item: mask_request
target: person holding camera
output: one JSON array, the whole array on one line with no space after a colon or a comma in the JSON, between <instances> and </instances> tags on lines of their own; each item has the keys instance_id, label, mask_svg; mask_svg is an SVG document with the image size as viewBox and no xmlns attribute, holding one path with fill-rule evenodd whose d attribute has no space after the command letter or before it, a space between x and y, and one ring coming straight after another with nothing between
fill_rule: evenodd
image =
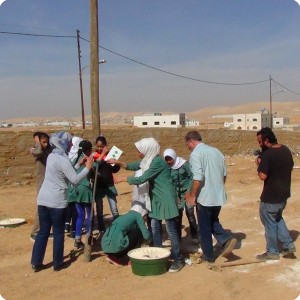
<instances>
[{"instance_id":1,"label":"person holding camera","mask_svg":"<svg viewBox=\"0 0 300 300\"><path fill-rule=\"evenodd\" d=\"M256 158L257 170L259 178L264 182L263 190L260 197L261 202L260 203L259 212L261 221L265 229L265 236L267 244L265 253L255 256L259 260L277 260L280 258L279 254L280 254L277 243L278 239L282 243L283 249L281 253L283 257L290 257L296 250L294 244L282 215L287 203L287 200L290 196L291 178L291 174L294 164L291 152L287 146L277 143L277 138L271 129L267 127L257 132L257 141L262 150L260 155Z\"/></svg>"}]
</instances>

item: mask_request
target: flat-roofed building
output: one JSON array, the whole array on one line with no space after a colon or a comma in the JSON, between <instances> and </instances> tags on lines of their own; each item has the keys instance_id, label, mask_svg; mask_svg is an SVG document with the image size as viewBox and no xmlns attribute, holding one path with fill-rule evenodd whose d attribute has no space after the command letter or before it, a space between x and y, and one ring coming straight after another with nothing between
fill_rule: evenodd
<instances>
[{"instance_id":1,"label":"flat-roofed building","mask_svg":"<svg viewBox=\"0 0 300 300\"><path fill-rule=\"evenodd\" d=\"M185 125L185 113L181 113L172 115L163 115L160 113L155 113L151 114L145 114L141 116L134 116L134 126L141 128L146 127L158 127L173 128L184 127Z\"/></svg>"}]
</instances>

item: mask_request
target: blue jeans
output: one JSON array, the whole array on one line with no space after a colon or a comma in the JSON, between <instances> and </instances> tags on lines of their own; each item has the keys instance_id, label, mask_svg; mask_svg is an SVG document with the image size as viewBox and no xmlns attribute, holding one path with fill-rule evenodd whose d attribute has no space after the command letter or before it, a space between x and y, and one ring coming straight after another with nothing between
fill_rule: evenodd
<instances>
[{"instance_id":1,"label":"blue jeans","mask_svg":"<svg viewBox=\"0 0 300 300\"><path fill-rule=\"evenodd\" d=\"M98 230L101 231L105 231L104 217L103 214L103 198L97 198L96 201L97 220L98 226ZM109 196L111 197L107 197L111 212L113 216L113 219L116 219L119 215L119 213L117 207L117 201L116 197L115 197Z\"/></svg>"},{"instance_id":2,"label":"blue jeans","mask_svg":"<svg viewBox=\"0 0 300 300\"><path fill-rule=\"evenodd\" d=\"M171 241L171 257L176 261L181 260L180 249L180 242L178 234L177 229L175 218L171 219L165 220L167 233ZM151 227L153 239L153 246L156 247L162 247L162 224L161 226L162 221L157 219L152 218L151 221Z\"/></svg>"},{"instance_id":3,"label":"blue jeans","mask_svg":"<svg viewBox=\"0 0 300 300\"><path fill-rule=\"evenodd\" d=\"M209 207L207 206L203 206L197 202L198 222L199 230L200 234L201 246L203 252L204 258L208 261L213 262L215 259L213 253L213 249L212 234L220 244L224 245L231 237L229 233L225 231L219 221L219 214L221 210L221 206L213 206Z\"/></svg>"},{"instance_id":4,"label":"blue jeans","mask_svg":"<svg viewBox=\"0 0 300 300\"><path fill-rule=\"evenodd\" d=\"M45 253L50 232L51 226L53 227L53 267L56 268L60 267L63 263L64 241L64 227L66 215L66 208L52 208L44 206L39 205L38 208L39 219L40 225L40 229L36 237L32 252L31 264L39 266L43 264Z\"/></svg>"},{"instance_id":5,"label":"blue jeans","mask_svg":"<svg viewBox=\"0 0 300 300\"><path fill-rule=\"evenodd\" d=\"M88 233L90 232L90 228L91 224L90 223L91 205L90 203L75 203L76 208L78 217L77 218L76 224L75 239L81 239L82 233L82 229L85 218L85 214L87 214L87 224L86 222L87 227L87 229L86 227Z\"/></svg>"},{"instance_id":6,"label":"blue jeans","mask_svg":"<svg viewBox=\"0 0 300 300\"><path fill-rule=\"evenodd\" d=\"M283 211L286 205L286 201L281 203L275 204L260 202L259 212L261 221L265 228L265 236L267 244L266 249L267 253L270 254L279 255L279 252L277 242L278 240L283 243L283 249L289 249L294 246L293 242L285 222L282 216Z\"/></svg>"}]
</instances>

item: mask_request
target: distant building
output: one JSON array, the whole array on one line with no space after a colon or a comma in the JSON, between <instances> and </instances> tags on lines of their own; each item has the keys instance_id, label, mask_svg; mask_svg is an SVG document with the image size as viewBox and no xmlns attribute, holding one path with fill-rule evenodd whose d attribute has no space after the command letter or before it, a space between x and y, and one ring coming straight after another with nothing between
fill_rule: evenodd
<instances>
[{"instance_id":1,"label":"distant building","mask_svg":"<svg viewBox=\"0 0 300 300\"><path fill-rule=\"evenodd\" d=\"M275 116L274 118L273 116L273 128L281 128L287 125L289 125L289 118L279 117Z\"/></svg>"},{"instance_id":2,"label":"distant building","mask_svg":"<svg viewBox=\"0 0 300 300\"><path fill-rule=\"evenodd\" d=\"M134 116L134 126L141 128L146 127L153 127L176 128L185 126L185 113L183 113L172 115L163 115L160 113L154 113L152 114L145 114L141 116Z\"/></svg>"},{"instance_id":3,"label":"distant building","mask_svg":"<svg viewBox=\"0 0 300 300\"><path fill-rule=\"evenodd\" d=\"M185 119L185 126L189 127L192 126L199 126L200 124L200 122L196 120L191 120L187 119L186 121Z\"/></svg>"},{"instance_id":4,"label":"distant building","mask_svg":"<svg viewBox=\"0 0 300 300\"><path fill-rule=\"evenodd\" d=\"M249 114L233 114L233 129L238 130L255 130L253 131L259 130L264 127L266 127L270 125L270 115L268 111L266 110L262 110L260 111L255 113Z\"/></svg>"}]
</instances>

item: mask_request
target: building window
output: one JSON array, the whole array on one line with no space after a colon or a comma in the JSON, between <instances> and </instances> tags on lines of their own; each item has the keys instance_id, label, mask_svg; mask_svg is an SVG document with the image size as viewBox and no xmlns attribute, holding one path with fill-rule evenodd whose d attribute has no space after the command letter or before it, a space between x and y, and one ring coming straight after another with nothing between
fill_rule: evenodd
<instances>
[{"instance_id":1,"label":"building window","mask_svg":"<svg viewBox=\"0 0 300 300\"><path fill-rule=\"evenodd\" d=\"M176 121L171 121L171 125L176 125Z\"/></svg>"},{"instance_id":2,"label":"building window","mask_svg":"<svg viewBox=\"0 0 300 300\"><path fill-rule=\"evenodd\" d=\"M257 119L255 118L252 120L255 122L257 122Z\"/></svg>"},{"instance_id":3,"label":"building window","mask_svg":"<svg viewBox=\"0 0 300 300\"><path fill-rule=\"evenodd\" d=\"M236 129L241 130L242 128L240 126Z\"/></svg>"},{"instance_id":4,"label":"building window","mask_svg":"<svg viewBox=\"0 0 300 300\"><path fill-rule=\"evenodd\" d=\"M242 122L242 120L241 119L237 119L237 122Z\"/></svg>"},{"instance_id":5,"label":"building window","mask_svg":"<svg viewBox=\"0 0 300 300\"><path fill-rule=\"evenodd\" d=\"M256 130L257 130L257 126L253 126L253 129Z\"/></svg>"},{"instance_id":6,"label":"building window","mask_svg":"<svg viewBox=\"0 0 300 300\"><path fill-rule=\"evenodd\" d=\"M148 125L148 122L142 122L142 125Z\"/></svg>"},{"instance_id":7,"label":"building window","mask_svg":"<svg viewBox=\"0 0 300 300\"><path fill-rule=\"evenodd\" d=\"M276 121L276 124L279 125L281 123L278 121Z\"/></svg>"},{"instance_id":8,"label":"building window","mask_svg":"<svg viewBox=\"0 0 300 300\"><path fill-rule=\"evenodd\" d=\"M154 124L155 125L160 125L160 122L159 121L155 121Z\"/></svg>"}]
</instances>

